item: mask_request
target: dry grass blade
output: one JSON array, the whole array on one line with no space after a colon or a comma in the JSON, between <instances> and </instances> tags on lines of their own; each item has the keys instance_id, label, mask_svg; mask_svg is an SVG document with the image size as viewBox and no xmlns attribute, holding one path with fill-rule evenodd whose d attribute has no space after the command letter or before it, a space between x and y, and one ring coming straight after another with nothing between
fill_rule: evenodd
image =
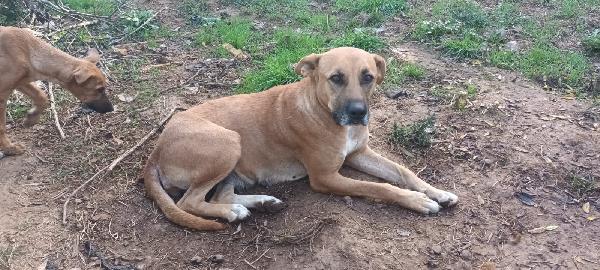
<instances>
[{"instance_id":1,"label":"dry grass blade","mask_svg":"<svg viewBox=\"0 0 600 270\"><path fill-rule=\"evenodd\" d=\"M63 224L66 224L67 218L67 214L68 204L73 196L82 189L95 179L105 175L112 171L123 159L127 157L148 140L152 136L174 115L176 111L185 110L182 108L173 108L171 112L160 121L157 126L152 129L148 134L138 141L138 143L115 159L108 165L104 167L74 190L73 192L69 194L63 205Z\"/></svg>"},{"instance_id":2,"label":"dry grass blade","mask_svg":"<svg viewBox=\"0 0 600 270\"><path fill-rule=\"evenodd\" d=\"M279 235L273 236L271 238L272 241L278 244L299 244L306 241L312 241L322 230L326 226L332 224L336 222L333 218L327 217L307 226L306 227L295 232L285 232Z\"/></svg>"}]
</instances>

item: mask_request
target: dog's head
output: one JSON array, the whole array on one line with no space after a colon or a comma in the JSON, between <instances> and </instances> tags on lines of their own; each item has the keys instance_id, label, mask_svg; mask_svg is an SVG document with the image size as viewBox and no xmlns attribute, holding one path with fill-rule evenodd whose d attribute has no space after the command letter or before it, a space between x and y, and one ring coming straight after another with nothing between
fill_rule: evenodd
<instances>
[{"instance_id":1,"label":"dog's head","mask_svg":"<svg viewBox=\"0 0 600 270\"><path fill-rule=\"evenodd\" d=\"M100 56L97 50L94 49L90 49L86 57L81 59L67 82L62 85L87 106L97 112L104 113L113 111L113 106L107 96L106 91L107 80L102 73L96 66Z\"/></svg>"},{"instance_id":2,"label":"dog's head","mask_svg":"<svg viewBox=\"0 0 600 270\"><path fill-rule=\"evenodd\" d=\"M377 84L382 84L385 75L386 67L385 61L381 56L369 53L363 50L355 48L344 47L333 49L322 54L312 54L305 57L295 66L296 73L309 78L314 85L317 98L321 104L325 105L331 113L333 118L338 125L367 125L369 117L369 104L370 98Z\"/></svg>"}]
</instances>

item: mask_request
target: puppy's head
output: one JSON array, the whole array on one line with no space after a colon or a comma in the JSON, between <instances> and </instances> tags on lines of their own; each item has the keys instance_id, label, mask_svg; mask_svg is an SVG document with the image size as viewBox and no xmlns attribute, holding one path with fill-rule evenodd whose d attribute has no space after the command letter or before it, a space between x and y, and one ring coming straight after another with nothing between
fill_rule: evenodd
<instances>
[{"instance_id":1,"label":"puppy's head","mask_svg":"<svg viewBox=\"0 0 600 270\"><path fill-rule=\"evenodd\" d=\"M386 66L385 61L381 56L369 53L363 50L355 48L343 47L334 49L322 54L312 54L303 58L296 66L295 72L310 79L316 89L318 101L327 107L331 113L333 118L338 125L367 125L369 117L369 106L370 98L376 86L382 83L385 75Z\"/></svg>"},{"instance_id":2,"label":"puppy's head","mask_svg":"<svg viewBox=\"0 0 600 270\"><path fill-rule=\"evenodd\" d=\"M97 112L104 113L113 111L113 106L107 96L106 91L107 80L102 73L96 66L100 56L97 50L93 49L90 49L87 56L83 59L79 63L71 75L69 81L65 83L64 87L68 90L87 106Z\"/></svg>"}]
</instances>

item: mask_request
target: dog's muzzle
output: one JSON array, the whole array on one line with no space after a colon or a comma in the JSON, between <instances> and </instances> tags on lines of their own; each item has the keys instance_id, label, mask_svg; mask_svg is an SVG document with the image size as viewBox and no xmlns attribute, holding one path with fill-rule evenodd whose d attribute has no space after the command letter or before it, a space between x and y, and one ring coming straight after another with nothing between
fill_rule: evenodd
<instances>
[{"instance_id":1,"label":"dog's muzzle","mask_svg":"<svg viewBox=\"0 0 600 270\"><path fill-rule=\"evenodd\" d=\"M99 113L105 113L112 112L114 109L112 104L106 95L106 94L103 93L101 97L93 101L84 103L88 108L93 110Z\"/></svg>"},{"instance_id":2,"label":"dog's muzzle","mask_svg":"<svg viewBox=\"0 0 600 270\"><path fill-rule=\"evenodd\" d=\"M337 124L342 126L347 125L362 125L367 126L369 117L369 112L368 107L365 102L361 101L347 101L342 108L333 112L332 115L334 119Z\"/></svg>"}]
</instances>

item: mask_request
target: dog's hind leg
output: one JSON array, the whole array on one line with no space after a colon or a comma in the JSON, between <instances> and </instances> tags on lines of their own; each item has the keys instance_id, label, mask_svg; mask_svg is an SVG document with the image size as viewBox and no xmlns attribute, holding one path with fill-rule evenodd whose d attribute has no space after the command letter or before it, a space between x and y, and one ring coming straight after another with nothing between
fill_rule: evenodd
<instances>
[{"instance_id":1,"label":"dog's hind leg","mask_svg":"<svg viewBox=\"0 0 600 270\"><path fill-rule=\"evenodd\" d=\"M231 222L239 221L245 219L250 215L250 211L247 208L240 204L206 202L205 199L208 192L214 185L216 181L211 181L202 186L193 187L189 189L177 204L179 207L185 211L196 215L208 217L217 217L225 219Z\"/></svg>"},{"instance_id":2,"label":"dog's hind leg","mask_svg":"<svg viewBox=\"0 0 600 270\"><path fill-rule=\"evenodd\" d=\"M210 201L217 203L224 203L239 204L245 207L259 210L260 211L272 212L276 212L280 211L287 206L280 200L272 196L266 195L241 195L235 194L234 189L234 185L230 183L225 180L217 186L214 194Z\"/></svg>"},{"instance_id":3,"label":"dog's hind leg","mask_svg":"<svg viewBox=\"0 0 600 270\"><path fill-rule=\"evenodd\" d=\"M18 87L17 90L18 90L32 99L33 107L28 111L26 119L23 126L30 127L38 123L40 118L42 114L49 104L47 95L38 87L33 83L28 83Z\"/></svg>"},{"instance_id":4,"label":"dog's hind leg","mask_svg":"<svg viewBox=\"0 0 600 270\"><path fill-rule=\"evenodd\" d=\"M7 130L6 125L6 117L7 105L8 97L12 94L12 90L8 89L0 89L0 151L5 155L18 155L24 153L24 148L22 144L16 143L12 143L8 137L6 133Z\"/></svg>"}]
</instances>

